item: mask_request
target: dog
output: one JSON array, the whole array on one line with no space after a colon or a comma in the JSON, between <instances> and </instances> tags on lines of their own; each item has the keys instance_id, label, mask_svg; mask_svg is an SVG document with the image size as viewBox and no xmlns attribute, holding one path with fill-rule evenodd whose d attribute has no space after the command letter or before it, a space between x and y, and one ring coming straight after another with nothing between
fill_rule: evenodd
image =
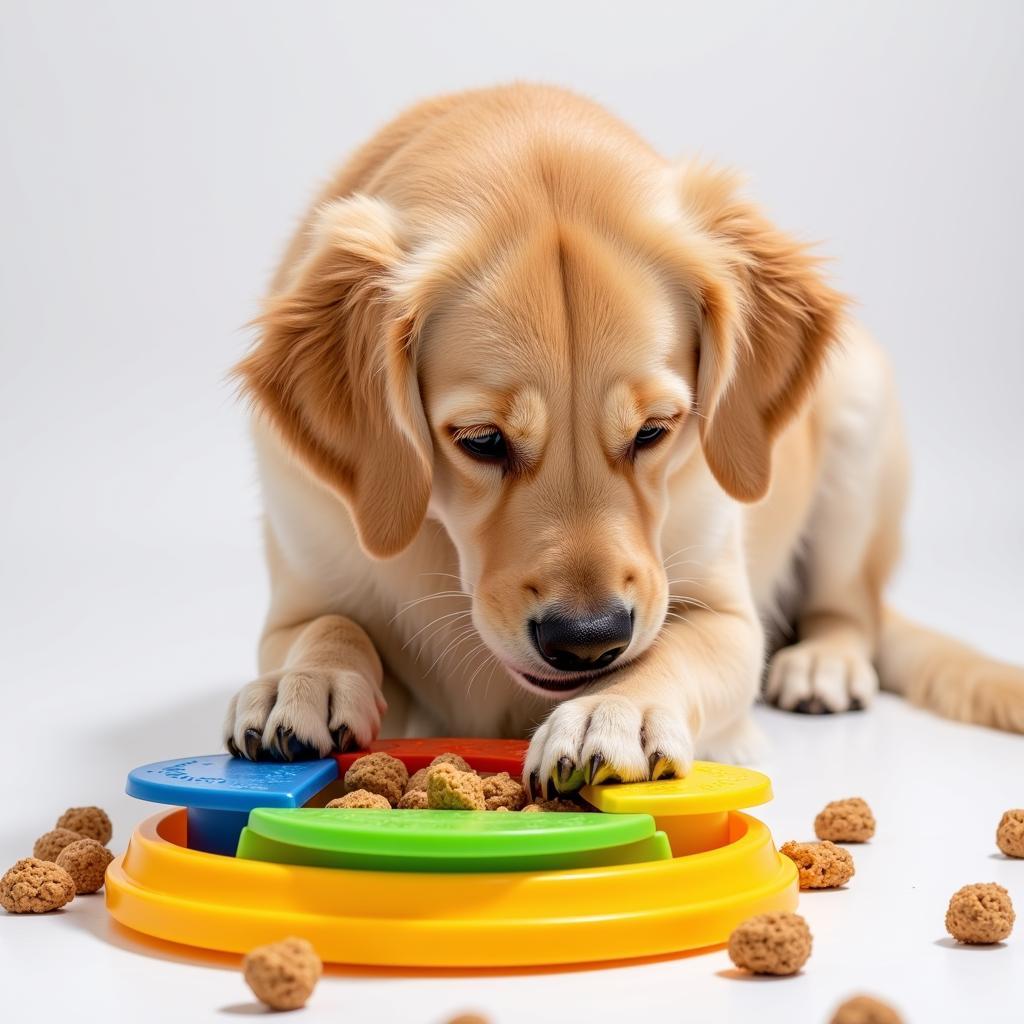
<instances>
[{"instance_id":1,"label":"dog","mask_svg":"<svg viewBox=\"0 0 1024 1024\"><path fill-rule=\"evenodd\" d=\"M892 375L881 349L851 318L813 253L768 222L730 173L699 163L670 164L600 106L556 87L513 85L436 98L405 112L356 152L316 199L272 282L254 345L235 371L252 408L272 597L259 651L260 675L231 700L225 742L238 757L294 760L366 745L379 735L531 736L524 776L534 793L571 792L583 784L686 776L695 757L749 761L759 742L749 711L758 696L789 711L836 713L869 706L881 685L952 718L1024 732L1024 673L910 623L885 606L882 594L899 553L908 463Z\"/></svg>"}]
</instances>

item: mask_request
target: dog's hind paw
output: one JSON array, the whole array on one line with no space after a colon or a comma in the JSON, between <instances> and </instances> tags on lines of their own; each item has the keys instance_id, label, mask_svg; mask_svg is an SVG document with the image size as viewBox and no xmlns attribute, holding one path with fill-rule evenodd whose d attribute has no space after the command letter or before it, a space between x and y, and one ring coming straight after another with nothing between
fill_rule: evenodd
<instances>
[{"instance_id":1,"label":"dog's hind paw","mask_svg":"<svg viewBox=\"0 0 1024 1024\"><path fill-rule=\"evenodd\" d=\"M533 795L547 795L549 785L557 792L571 792L583 785L614 781L630 782L686 776L693 763L693 737L684 714L662 706L642 704L622 695L607 694L577 697L556 707L532 738L524 768L523 783Z\"/></svg>"},{"instance_id":2,"label":"dog's hind paw","mask_svg":"<svg viewBox=\"0 0 1024 1024\"><path fill-rule=\"evenodd\" d=\"M233 755L254 760L275 760L296 761L324 757L331 751L366 746L377 736L386 705L378 687L358 673L346 670L294 668L269 673L243 687L230 702L224 728L226 747Z\"/></svg>"},{"instance_id":3,"label":"dog's hind paw","mask_svg":"<svg viewBox=\"0 0 1024 1024\"><path fill-rule=\"evenodd\" d=\"M777 651L771 661L764 691L765 701L782 709L811 714L826 714L866 708L873 700L880 686L874 666L859 652L823 638L805 640Z\"/></svg>"}]
</instances>

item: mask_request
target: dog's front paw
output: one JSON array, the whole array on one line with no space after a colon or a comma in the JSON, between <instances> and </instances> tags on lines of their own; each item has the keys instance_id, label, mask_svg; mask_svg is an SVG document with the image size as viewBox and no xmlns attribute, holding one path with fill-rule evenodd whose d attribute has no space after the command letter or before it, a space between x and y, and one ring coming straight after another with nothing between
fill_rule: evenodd
<instances>
[{"instance_id":1,"label":"dog's front paw","mask_svg":"<svg viewBox=\"0 0 1024 1024\"><path fill-rule=\"evenodd\" d=\"M771 660L764 692L765 701L785 710L814 714L825 714L866 708L878 692L878 677L872 664L859 652L825 639L811 639L778 650Z\"/></svg>"},{"instance_id":2,"label":"dog's front paw","mask_svg":"<svg viewBox=\"0 0 1024 1024\"><path fill-rule=\"evenodd\" d=\"M326 756L333 749L341 751L354 747L364 747L376 737L386 705L377 686L357 672L335 669L296 669L271 672L244 686L230 703L224 727L226 747L233 755L250 759L304 760Z\"/></svg>"},{"instance_id":3,"label":"dog's front paw","mask_svg":"<svg viewBox=\"0 0 1024 1024\"><path fill-rule=\"evenodd\" d=\"M621 695L607 694L580 697L566 702L554 709L532 738L524 769L524 784L532 794L547 795L549 783L559 792L574 791L585 783L595 784L612 781L630 782L685 776L691 768L694 756L692 731L682 710L672 710L662 705L642 703Z\"/></svg>"}]
</instances>

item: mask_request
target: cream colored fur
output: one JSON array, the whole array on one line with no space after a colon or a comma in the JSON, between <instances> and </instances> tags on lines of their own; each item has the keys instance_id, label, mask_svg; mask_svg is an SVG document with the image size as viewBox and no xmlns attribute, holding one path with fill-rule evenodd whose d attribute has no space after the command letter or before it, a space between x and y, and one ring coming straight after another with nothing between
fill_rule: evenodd
<instances>
[{"instance_id":1,"label":"cream colored fur","mask_svg":"<svg viewBox=\"0 0 1024 1024\"><path fill-rule=\"evenodd\" d=\"M695 756L748 759L758 743L748 712L759 691L782 708L832 713L869 705L882 683L948 715L1024 731L1024 672L925 636L883 609L882 593L897 554L907 472L903 438L890 370L878 346L852 321L808 254L765 221L728 175L700 166L671 167L599 107L555 89L517 86L441 98L407 112L358 152L319 198L284 259L261 323L261 338L238 372L255 407L254 432L263 487L272 600L260 651L261 676L234 698L225 725L229 747L247 756L301 756L368 742L377 735L532 736L526 776L564 790L613 777L629 780L685 773ZM544 690L550 672L532 649L526 623L554 601L572 608L611 594L628 602L635 615L633 641L613 670L557 694ZM504 470L475 462L458 447L461 436L497 426L516 452ZM650 421L665 425L666 437L648 452L629 448L632 435Z\"/></svg>"}]
</instances>

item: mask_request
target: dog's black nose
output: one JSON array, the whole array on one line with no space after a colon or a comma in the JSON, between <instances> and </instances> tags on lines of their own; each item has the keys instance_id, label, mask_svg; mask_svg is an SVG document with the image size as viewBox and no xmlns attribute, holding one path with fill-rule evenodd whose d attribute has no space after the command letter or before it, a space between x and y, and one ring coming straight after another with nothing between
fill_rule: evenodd
<instances>
[{"instance_id":1,"label":"dog's black nose","mask_svg":"<svg viewBox=\"0 0 1024 1024\"><path fill-rule=\"evenodd\" d=\"M546 662L560 671L583 671L603 668L611 664L626 648L631 640L633 624L631 614L620 602L606 606L595 614L571 616L556 611L548 613L543 619L531 622L534 645Z\"/></svg>"}]
</instances>

